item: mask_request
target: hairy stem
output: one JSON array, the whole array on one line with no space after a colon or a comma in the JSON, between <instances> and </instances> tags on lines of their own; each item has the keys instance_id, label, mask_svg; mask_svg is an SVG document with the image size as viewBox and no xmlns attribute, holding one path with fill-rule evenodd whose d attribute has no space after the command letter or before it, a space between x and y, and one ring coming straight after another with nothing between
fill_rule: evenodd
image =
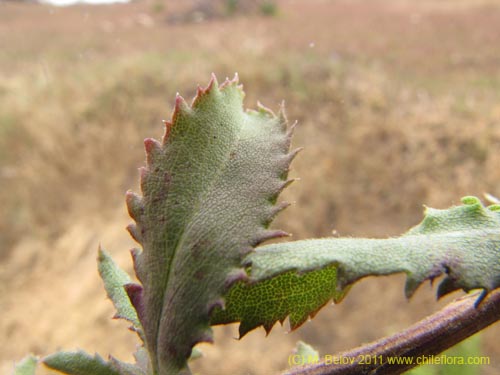
<instances>
[{"instance_id":1,"label":"hairy stem","mask_svg":"<svg viewBox=\"0 0 500 375\"><path fill-rule=\"evenodd\" d=\"M317 364L295 367L286 372L287 375L319 375L400 374L418 365L422 358L438 354L487 327L500 319L500 289L492 292L476 307L479 294L475 293L461 298L451 303L441 310L417 323L405 330L396 334L348 351L339 353L327 361L323 361ZM387 358L403 357L412 363L389 364ZM333 358L342 359L350 359L347 364L334 363ZM360 364L360 359L365 364Z\"/></svg>"}]
</instances>

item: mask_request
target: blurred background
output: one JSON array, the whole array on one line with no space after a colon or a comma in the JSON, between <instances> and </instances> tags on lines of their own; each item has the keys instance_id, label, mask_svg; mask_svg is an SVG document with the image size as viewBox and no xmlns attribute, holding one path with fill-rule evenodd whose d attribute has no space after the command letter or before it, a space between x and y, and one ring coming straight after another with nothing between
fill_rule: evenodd
<instances>
[{"instance_id":1,"label":"blurred background","mask_svg":"<svg viewBox=\"0 0 500 375\"><path fill-rule=\"evenodd\" d=\"M82 4L70 5L0 0L0 373L9 374L14 363L30 352L43 356L59 349L72 350L79 348L128 360L138 342L125 323L111 319L114 312L96 272L97 245L102 244L129 273L133 273L128 249L136 246L124 228L129 222L123 199L127 189L138 191L138 168L144 163L143 138L163 136L162 119L170 118L176 91L188 99L194 96L197 84L206 85L214 71L220 82L238 72L246 92L245 107L255 108L257 100L276 111L284 99L290 121L299 121L293 145L305 148L293 164L292 176L302 178L285 191L283 199L294 202L273 225L291 232L296 239L329 235L383 237L399 235L422 219L423 204L441 209L460 202L462 195L500 194L500 2L493 0L187 0L146 0L102 5ZM458 292L436 303L434 288L424 284L410 302L403 297L403 275L360 281L339 306L325 306L315 318L296 331L277 325L267 338L261 328L236 341L237 325L215 328L215 345L200 345L205 355L192 365L199 374L271 374L287 368L287 358L298 340L305 340L324 354L332 354L401 330L464 293ZM484 331L465 352L490 357L490 365L425 369L425 374L500 374L499 325Z\"/></svg>"}]
</instances>

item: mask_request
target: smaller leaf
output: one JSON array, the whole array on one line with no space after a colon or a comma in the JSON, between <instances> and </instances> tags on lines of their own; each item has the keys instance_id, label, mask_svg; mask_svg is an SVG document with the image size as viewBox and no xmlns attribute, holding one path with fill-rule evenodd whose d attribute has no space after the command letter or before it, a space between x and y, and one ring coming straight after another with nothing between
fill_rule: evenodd
<instances>
[{"instance_id":1,"label":"smaller leaf","mask_svg":"<svg viewBox=\"0 0 500 375\"><path fill-rule=\"evenodd\" d=\"M343 298L345 291L336 290L337 274L337 266L327 266L315 272L298 273L293 270L255 283L237 282L229 291L225 298L225 308L216 308L210 319L212 325L240 322L239 333L241 337L262 324L268 334L277 321L283 322L289 316L290 328L294 329L304 323L309 317L313 317L319 309L333 299L336 303Z\"/></svg>"},{"instance_id":2,"label":"smaller leaf","mask_svg":"<svg viewBox=\"0 0 500 375\"><path fill-rule=\"evenodd\" d=\"M298 341L296 345L295 352L298 355L304 358L312 358L319 359L319 352L312 347L312 346L302 341Z\"/></svg>"},{"instance_id":3,"label":"smaller leaf","mask_svg":"<svg viewBox=\"0 0 500 375\"><path fill-rule=\"evenodd\" d=\"M99 273L104 283L104 286L108 296L113 303L117 311L115 317L124 319L132 323L134 330L138 332L139 336L143 338L143 329L136 312L124 287L125 285L133 283L128 275L116 264L108 253L99 247L98 254L98 267Z\"/></svg>"},{"instance_id":4,"label":"smaller leaf","mask_svg":"<svg viewBox=\"0 0 500 375\"><path fill-rule=\"evenodd\" d=\"M188 360L191 361L193 361L198 359L202 357L203 357L203 352L199 349L196 347L195 346L192 350L191 355Z\"/></svg>"},{"instance_id":5,"label":"smaller leaf","mask_svg":"<svg viewBox=\"0 0 500 375\"><path fill-rule=\"evenodd\" d=\"M93 357L82 351L77 352L59 352L51 355L43 359L43 363L50 368L69 375L122 375L111 363L104 361L105 360L96 353Z\"/></svg>"},{"instance_id":6,"label":"smaller leaf","mask_svg":"<svg viewBox=\"0 0 500 375\"><path fill-rule=\"evenodd\" d=\"M29 355L16 365L14 369L13 375L35 375L36 365L37 367L38 362L38 358L32 355Z\"/></svg>"}]
</instances>

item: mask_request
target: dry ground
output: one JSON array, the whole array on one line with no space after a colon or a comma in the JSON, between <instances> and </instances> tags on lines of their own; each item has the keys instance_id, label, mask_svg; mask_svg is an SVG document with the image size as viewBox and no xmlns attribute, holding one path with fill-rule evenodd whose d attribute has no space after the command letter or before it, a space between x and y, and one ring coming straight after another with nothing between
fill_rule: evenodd
<instances>
[{"instance_id":1,"label":"dry ground","mask_svg":"<svg viewBox=\"0 0 500 375\"><path fill-rule=\"evenodd\" d=\"M421 220L422 204L443 208L459 202L461 195L500 194L500 8L496 1L422 1L390 0L370 1L282 0L276 17L264 17L258 13L203 17L203 12L180 19L199 22L168 22L189 11L191 2L156 1L110 6L78 6L67 8L0 2L0 237L0 373L9 373L13 362L30 352L43 356L58 349L81 348L128 359L137 342L123 323L110 320L113 312L96 274L95 259L99 242L130 272L128 249L135 245L123 228L129 223L123 203L124 191L137 188L137 167L143 163L142 138L162 135L161 119L168 118L176 91L189 98L213 71L222 79L238 72L247 92L246 105L254 108L257 99L273 109L285 98L290 119L299 121L294 145L306 147L294 164L293 174L302 178L285 193L285 199L296 202L275 223L300 238L329 235L334 229L343 236L395 236ZM314 320L295 332L277 326L267 338L260 329L237 342L235 326L216 328L216 345L202 348L207 355L193 366L201 374L270 374L287 367L286 358L299 338L317 346L323 354L336 352L399 330L440 307L444 302L434 303L434 290L425 285L409 303L403 296L404 277L399 276L359 282L341 305L325 307ZM493 326L482 335L482 352L491 357L491 365L480 369L483 375L500 373L499 326Z\"/></svg>"}]
</instances>

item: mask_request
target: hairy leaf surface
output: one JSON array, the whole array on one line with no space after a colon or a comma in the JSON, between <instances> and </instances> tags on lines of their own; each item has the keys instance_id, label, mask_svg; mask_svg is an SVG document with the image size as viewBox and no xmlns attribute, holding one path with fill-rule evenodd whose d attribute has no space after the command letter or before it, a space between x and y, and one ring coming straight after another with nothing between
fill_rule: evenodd
<instances>
[{"instance_id":1,"label":"hairy leaf surface","mask_svg":"<svg viewBox=\"0 0 500 375\"><path fill-rule=\"evenodd\" d=\"M132 305L130 299L125 290L124 286L133 282L127 273L120 269L107 252L100 248L98 249L98 271L104 283L105 289L109 298L113 303L117 311L115 317L124 319L132 323L134 330L138 332L139 336L143 339L143 330L138 318L136 311Z\"/></svg>"},{"instance_id":2,"label":"hairy leaf surface","mask_svg":"<svg viewBox=\"0 0 500 375\"><path fill-rule=\"evenodd\" d=\"M76 352L59 352L51 355L43 359L44 364L53 369L69 375L121 375L119 371L109 362L107 362L97 354L94 357L82 351L78 351Z\"/></svg>"},{"instance_id":3,"label":"hairy leaf surface","mask_svg":"<svg viewBox=\"0 0 500 375\"><path fill-rule=\"evenodd\" d=\"M145 339L155 373L170 374L188 371L186 362L194 345L200 341L212 341L209 318L213 309L223 304L222 296L232 284L247 277L242 265L243 258L258 244L268 239L283 236L287 233L267 229L274 216L287 205L276 205L277 196L289 182L286 178L289 165L295 154L289 152L291 133L283 113L277 116L261 106L258 111L244 112L242 106L243 92L235 79L219 86L214 77L206 89L199 89L191 107L178 95L171 122L166 122L166 131L162 143L152 139L145 140L147 166L141 170L141 197L132 193L127 194L128 211L136 223L129 227L130 234L142 245L143 250L133 252L136 273L142 285L128 284L126 288L144 329Z\"/></svg>"},{"instance_id":4,"label":"hairy leaf surface","mask_svg":"<svg viewBox=\"0 0 500 375\"><path fill-rule=\"evenodd\" d=\"M252 282L239 282L226 295L226 310L218 309L212 317L213 325L239 321L241 335L262 324L268 332L273 325L289 316L292 329L296 328L331 299L340 300L347 291L347 287L361 278L372 275L386 275L403 272L407 275L405 294L409 298L421 283L445 275L438 288L438 298L459 288L464 290L481 289L486 293L500 286L500 205L484 207L476 197L465 197L462 205L443 210L427 208L423 222L400 237L385 239L328 238L272 244L260 247L246 258ZM288 286L285 281L294 275L293 287ZM308 300L308 303L295 303L295 299ZM310 279L319 280L313 287L310 283Z\"/></svg>"}]
</instances>

